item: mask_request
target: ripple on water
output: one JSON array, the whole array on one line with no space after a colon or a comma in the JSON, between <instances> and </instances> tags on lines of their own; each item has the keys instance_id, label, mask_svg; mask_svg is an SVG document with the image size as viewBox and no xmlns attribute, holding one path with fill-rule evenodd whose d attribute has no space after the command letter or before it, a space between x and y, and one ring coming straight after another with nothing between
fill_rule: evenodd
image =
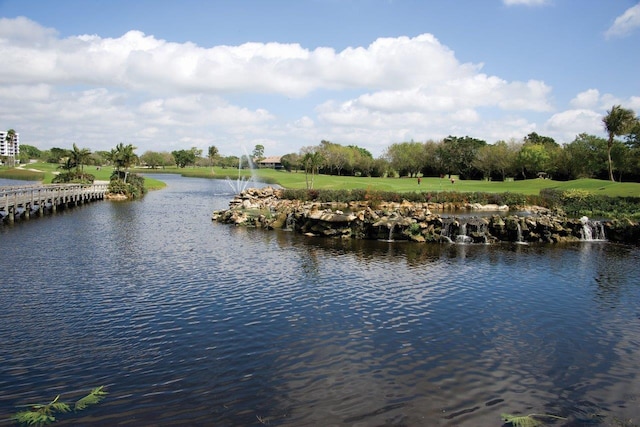
<instances>
[{"instance_id":1,"label":"ripple on water","mask_svg":"<svg viewBox=\"0 0 640 427\"><path fill-rule=\"evenodd\" d=\"M266 232L210 224L209 217L216 198L213 184L171 182L168 189L138 203L118 205L100 204L54 219L60 227L42 229L37 221L16 230L14 243L4 231L0 246L7 259L28 259L47 265L47 272L3 264L3 273L20 280L3 283L0 359L0 412L6 420L16 405L49 399L59 392L74 398L93 386L107 384L110 398L73 421L95 425L256 425L260 419L273 425L499 425L501 412L520 413L539 411L584 419L593 412L637 418L633 397L640 395L636 385L639 328L638 315L640 264L637 250L611 245L554 247L494 245L423 245L312 239L290 233ZM50 243L46 249L15 244L38 239L47 230ZM192 185L200 196L189 211L172 208L189 204Z\"/></svg>"}]
</instances>

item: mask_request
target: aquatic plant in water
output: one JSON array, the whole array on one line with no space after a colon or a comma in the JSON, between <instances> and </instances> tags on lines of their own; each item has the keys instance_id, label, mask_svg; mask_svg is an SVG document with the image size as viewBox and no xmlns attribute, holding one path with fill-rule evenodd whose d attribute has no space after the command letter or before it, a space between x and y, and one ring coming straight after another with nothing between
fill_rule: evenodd
<instances>
[{"instance_id":1,"label":"aquatic plant in water","mask_svg":"<svg viewBox=\"0 0 640 427\"><path fill-rule=\"evenodd\" d=\"M59 401L60 395L57 395L54 400L46 404L38 404L22 405L30 408L16 413L11 419L21 424L36 426L46 425L56 421L55 413L66 413L71 411L69 404ZM94 389L86 396L75 402L74 409L76 411L82 410L89 406L97 403L101 401L107 393L103 390L104 386L101 386Z\"/></svg>"},{"instance_id":2,"label":"aquatic plant in water","mask_svg":"<svg viewBox=\"0 0 640 427\"><path fill-rule=\"evenodd\" d=\"M14 420L22 424L33 425L39 426L40 425L48 424L56 420L54 413L57 412L63 413L68 412L71 410L68 404L58 401L60 396L61 395L57 395L54 400L47 404L38 404L28 405L30 409L18 412L11 418Z\"/></svg>"},{"instance_id":3,"label":"aquatic plant in water","mask_svg":"<svg viewBox=\"0 0 640 427\"><path fill-rule=\"evenodd\" d=\"M504 422L510 424L515 427L536 427L543 426L545 423L540 419L566 420L566 418L553 415L545 414L514 415L503 413L501 416Z\"/></svg>"},{"instance_id":4,"label":"aquatic plant in water","mask_svg":"<svg viewBox=\"0 0 640 427\"><path fill-rule=\"evenodd\" d=\"M74 407L76 411L85 409L88 406L99 403L104 397L108 393L103 390L104 386L101 386L94 389L86 396L82 398L76 402Z\"/></svg>"}]
</instances>

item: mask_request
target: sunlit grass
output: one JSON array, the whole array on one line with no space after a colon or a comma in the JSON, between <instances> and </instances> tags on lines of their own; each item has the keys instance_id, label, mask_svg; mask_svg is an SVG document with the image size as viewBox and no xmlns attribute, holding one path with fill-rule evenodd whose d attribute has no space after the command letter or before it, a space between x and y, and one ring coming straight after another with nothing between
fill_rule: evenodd
<instances>
[{"instance_id":1,"label":"sunlit grass","mask_svg":"<svg viewBox=\"0 0 640 427\"><path fill-rule=\"evenodd\" d=\"M62 171L57 164L47 163L38 163L25 164L24 168L12 168L4 167L0 168L0 178L25 180L32 181L38 181L45 184L51 183L56 174ZM84 166L84 172L94 175L96 181L109 181L113 171L113 167ZM145 187L149 190L160 189L166 186L165 182L152 178L145 178Z\"/></svg>"},{"instance_id":2,"label":"sunlit grass","mask_svg":"<svg viewBox=\"0 0 640 427\"><path fill-rule=\"evenodd\" d=\"M0 178L7 179L21 180L28 181L42 181L45 175L41 172L5 167L0 167Z\"/></svg>"},{"instance_id":3,"label":"sunlit grass","mask_svg":"<svg viewBox=\"0 0 640 427\"><path fill-rule=\"evenodd\" d=\"M406 192L435 192L446 191L500 193L515 193L529 195L538 195L542 189L550 188L561 190L583 190L595 194L616 197L640 197L640 183L624 182L623 183L592 179L582 179L570 181L557 181L545 179L536 179L502 182L498 181L464 180L455 179L454 184L447 178L422 178L420 185L416 178L381 178L318 175L314 176L314 188L338 190L366 189L401 193ZM207 167L189 167L183 168L170 167L161 169L138 169L132 171L144 174L176 173L189 177L227 179L237 179L239 175L246 178L251 177L251 171L247 169L239 170L235 168ZM292 189L307 189L307 178L304 172L289 172L270 169L260 169L253 171L259 180ZM50 183L54 176L54 172L59 172L58 165L46 163L33 163L24 168L36 169L44 174L43 183ZM85 172L93 174L97 180L109 181L112 171L111 167L84 166ZM165 186L161 179L147 177L144 182L147 189L159 189ZM11 178L5 174L12 173L18 169L0 168L0 177ZM36 179L39 175L29 175L28 171L20 171L16 173Z\"/></svg>"}]
</instances>

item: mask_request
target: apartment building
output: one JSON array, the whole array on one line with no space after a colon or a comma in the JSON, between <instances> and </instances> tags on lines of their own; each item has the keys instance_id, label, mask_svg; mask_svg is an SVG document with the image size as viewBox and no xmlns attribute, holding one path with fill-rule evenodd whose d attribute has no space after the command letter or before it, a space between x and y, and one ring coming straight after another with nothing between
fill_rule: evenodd
<instances>
[{"instance_id":1,"label":"apartment building","mask_svg":"<svg viewBox=\"0 0 640 427\"><path fill-rule=\"evenodd\" d=\"M8 138L8 131L0 131L0 162L6 162L13 165L16 161L19 154L19 133L16 132L13 139Z\"/></svg>"}]
</instances>

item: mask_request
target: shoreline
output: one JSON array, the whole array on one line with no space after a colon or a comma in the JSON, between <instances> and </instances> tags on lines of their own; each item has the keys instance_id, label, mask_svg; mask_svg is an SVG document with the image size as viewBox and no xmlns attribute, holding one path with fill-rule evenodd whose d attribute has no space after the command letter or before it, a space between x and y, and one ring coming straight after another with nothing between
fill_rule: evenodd
<instances>
[{"instance_id":1,"label":"shoreline","mask_svg":"<svg viewBox=\"0 0 640 427\"><path fill-rule=\"evenodd\" d=\"M586 217L574 218L544 208L528 206L526 215L509 214L507 206L452 203L379 202L375 207L366 201L347 203L322 203L283 199L282 190L267 187L260 189L248 189L237 195L229 202L229 209L213 211L212 221L239 226L263 228L268 230L279 229L291 230L304 235L321 237L409 241L425 243L449 242L470 243L494 243L503 242L526 243L552 243L590 241L606 241L637 245L640 240L640 227L638 223L623 220L593 221Z\"/></svg>"}]
</instances>

